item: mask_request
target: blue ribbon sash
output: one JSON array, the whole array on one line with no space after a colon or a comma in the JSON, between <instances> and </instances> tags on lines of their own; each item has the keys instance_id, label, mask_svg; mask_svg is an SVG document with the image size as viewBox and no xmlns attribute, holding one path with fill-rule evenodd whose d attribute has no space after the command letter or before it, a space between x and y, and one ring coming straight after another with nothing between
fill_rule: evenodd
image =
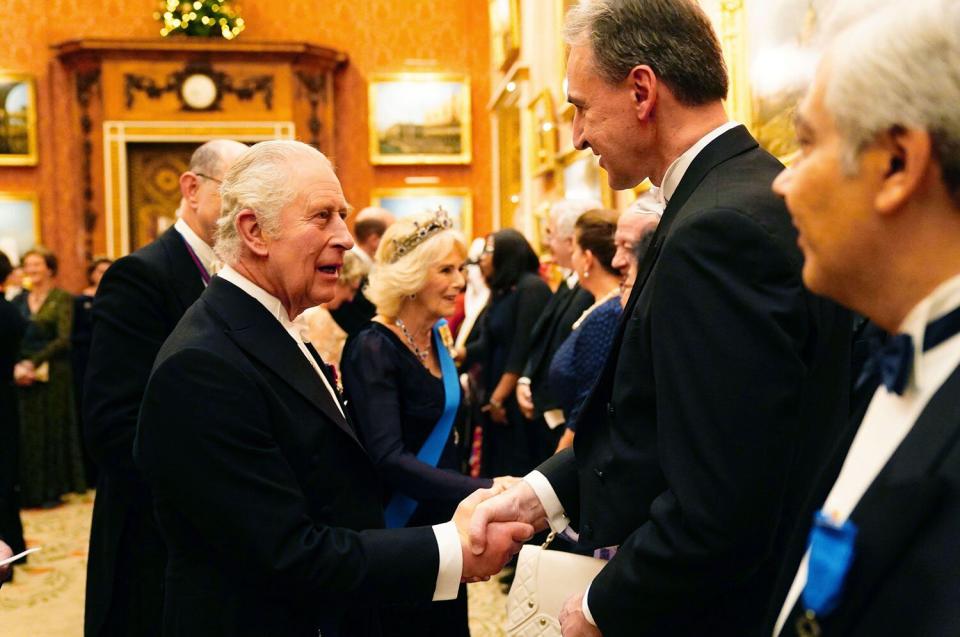
<instances>
[{"instance_id":1,"label":"blue ribbon sash","mask_svg":"<svg viewBox=\"0 0 960 637\"><path fill-rule=\"evenodd\" d=\"M417 454L417 459L433 467L437 466L450 434L460 403L460 391L459 376L453 359L442 337L442 330L447 327L447 321L441 318L433 327L434 346L439 359L445 396L445 403L442 415ZM401 493L396 493L391 499L385 510L385 520L387 528L402 528L406 526L418 505L417 501Z\"/></svg>"},{"instance_id":2,"label":"blue ribbon sash","mask_svg":"<svg viewBox=\"0 0 960 637\"><path fill-rule=\"evenodd\" d=\"M821 511L816 512L813 528L810 535L808 571L807 581L802 594L802 602L808 613L818 617L822 617L832 612L840 602L846 578L854 559L857 526L849 519L841 524L837 524Z\"/></svg>"}]
</instances>

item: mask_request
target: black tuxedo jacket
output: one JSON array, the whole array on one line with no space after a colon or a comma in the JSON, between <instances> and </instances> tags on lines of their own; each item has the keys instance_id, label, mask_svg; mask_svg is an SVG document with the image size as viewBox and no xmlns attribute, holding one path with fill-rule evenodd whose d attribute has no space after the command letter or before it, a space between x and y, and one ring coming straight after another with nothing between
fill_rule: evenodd
<instances>
[{"instance_id":1,"label":"black tuxedo jacket","mask_svg":"<svg viewBox=\"0 0 960 637\"><path fill-rule=\"evenodd\" d=\"M145 392L135 444L135 458L154 494L157 517L168 551L162 634L170 637L203 636L353 637L378 634L376 615L370 607L378 601L423 601L432 599L439 565L437 543L430 527L382 530L381 494L373 464L317 374L282 326L259 302L229 282L215 277L198 302L187 312L160 351Z\"/></svg>"},{"instance_id":2,"label":"black tuxedo jacket","mask_svg":"<svg viewBox=\"0 0 960 637\"><path fill-rule=\"evenodd\" d=\"M152 243L117 261L108 269L98 289L93 308L93 330L82 402L84 433L87 447L99 468L91 534L86 595L85 630L87 637L98 635L159 635L165 550L154 520L150 492L132 463L133 440L143 392L157 352L188 307L199 297L204 288L200 272L189 254L181 235L171 227Z\"/></svg>"},{"instance_id":3,"label":"black tuxedo jacket","mask_svg":"<svg viewBox=\"0 0 960 637\"><path fill-rule=\"evenodd\" d=\"M619 545L619 552L595 579L589 592L589 607L605 637L652 635L756 635L761 632L780 554L798 520L808 521L810 482L848 415L848 374L851 334L850 314L804 290L801 279L802 259L788 214L769 186L782 165L761 149L742 126L715 138L693 161L668 204L623 315L609 358L579 417L574 449L551 458L541 467L579 529L581 542L591 546Z\"/></svg>"},{"instance_id":4,"label":"black tuxedo jacket","mask_svg":"<svg viewBox=\"0 0 960 637\"><path fill-rule=\"evenodd\" d=\"M558 408L560 403L552 393L547 381L550 364L554 354L570 333L573 324L594 301L593 296L578 284L571 289L563 280L535 324L530 336L531 348L523 375L530 378L536 417L540 417L544 412Z\"/></svg>"},{"instance_id":5,"label":"black tuxedo jacket","mask_svg":"<svg viewBox=\"0 0 960 637\"><path fill-rule=\"evenodd\" d=\"M959 367L934 395L911 430L856 506L850 518L858 527L854 559L839 606L820 622L824 636L869 637L880 635L922 635L926 637L951 637L960 634L960 613L956 612L960 587L960 411L960 371ZM799 563L798 556L784 572L783 584L766 635L771 632ZM820 505L833 485L848 448L841 448L830 463L836 468L822 483ZM793 539L792 554L802 556L806 549L808 526ZM798 602L780 634L794 637L796 619L802 610Z\"/></svg>"}]
</instances>

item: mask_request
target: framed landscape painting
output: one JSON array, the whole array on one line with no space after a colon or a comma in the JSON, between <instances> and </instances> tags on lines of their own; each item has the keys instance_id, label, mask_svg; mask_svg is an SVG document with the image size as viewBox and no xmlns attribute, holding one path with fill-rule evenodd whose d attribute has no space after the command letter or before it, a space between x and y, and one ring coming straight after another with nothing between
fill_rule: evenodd
<instances>
[{"instance_id":1,"label":"framed landscape painting","mask_svg":"<svg viewBox=\"0 0 960 637\"><path fill-rule=\"evenodd\" d=\"M41 243L38 202L36 193L0 192L0 249L8 255L12 261L18 262L21 254Z\"/></svg>"},{"instance_id":2,"label":"framed landscape painting","mask_svg":"<svg viewBox=\"0 0 960 637\"><path fill-rule=\"evenodd\" d=\"M450 214L454 221L454 227L465 235L468 241L472 239L472 194L469 188L453 187L445 188L423 187L409 187L405 188L382 188L372 190L371 205L387 209L398 218L426 211L432 211L441 206Z\"/></svg>"},{"instance_id":3,"label":"framed landscape painting","mask_svg":"<svg viewBox=\"0 0 960 637\"><path fill-rule=\"evenodd\" d=\"M375 165L404 164L468 164L471 160L471 106L469 77L461 74L423 73L403 73L399 74L380 74L372 77L369 87L369 100L370 162Z\"/></svg>"},{"instance_id":4,"label":"framed landscape painting","mask_svg":"<svg viewBox=\"0 0 960 637\"><path fill-rule=\"evenodd\" d=\"M37 164L37 120L35 83L32 75L18 73L0 73L0 165L21 165L28 166Z\"/></svg>"}]
</instances>

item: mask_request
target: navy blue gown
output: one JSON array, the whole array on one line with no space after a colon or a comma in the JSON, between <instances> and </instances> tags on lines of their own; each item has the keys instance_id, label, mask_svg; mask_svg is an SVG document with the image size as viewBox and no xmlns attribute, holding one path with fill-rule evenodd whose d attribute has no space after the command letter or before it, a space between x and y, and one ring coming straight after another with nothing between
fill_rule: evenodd
<instances>
[{"instance_id":1,"label":"navy blue gown","mask_svg":"<svg viewBox=\"0 0 960 637\"><path fill-rule=\"evenodd\" d=\"M341 362L343 382L348 408L361 440L378 469L384 490L384 505L398 491L419 502L407 526L431 525L450 521L458 503L475 490L492 486L492 480L471 478L460 472L463 464L455 433L458 429L456 421L436 469L420 461L415 457L442 414L445 401L443 382L426 369L404 343L390 330L381 324L373 322L348 342ZM396 606L384 607L382 620L384 636L421 635L468 636L466 590L462 585L457 599L444 602ZM462 400L457 420L464 418L465 409Z\"/></svg>"}]
</instances>

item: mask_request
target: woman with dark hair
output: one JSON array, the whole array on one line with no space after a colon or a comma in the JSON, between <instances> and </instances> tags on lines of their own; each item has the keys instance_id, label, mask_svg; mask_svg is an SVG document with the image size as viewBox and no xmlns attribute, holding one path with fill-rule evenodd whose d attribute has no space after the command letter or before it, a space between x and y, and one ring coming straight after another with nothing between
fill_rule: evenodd
<instances>
[{"instance_id":1,"label":"woman with dark hair","mask_svg":"<svg viewBox=\"0 0 960 637\"><path fill-rule=\"evenodd\" d=\"M14 380L19 387L20 425L20 472L22 504L26 507L53 506L60 503L60 496L70 491L83 492L86 488L73 395L73 383L70 356L70 340L73 317L73 296L53 284L57 269L57 256L44 249L38 248L28 251L23 258L24 273L30 279L30 290L17 297L14 304L28 323L20 348L20 360L15 367Z\"/></svg>"},{"instance_id":2,"label":"woman with dark hair","mask_svg":"<svg viewBox=\"0 0 960 637\"><path fill-rule=\"evenodd\" d=\"M13 383L13 370L20 352L20 343L26 324L18 311L3 295L0 289L0 536L9 546L14 554L21 552L25 549L17 496L18 472L19 426L16 389ZM0 288L13 269L10 261L5 253L0 252Z\"/></svg>"},{"instance_id":3,"label":"woman with dark hair","mask_svg":"<svg viewBox=\"0 0 960 637\"><path fill-rule=\"evenodd\" d=\"M560 400L567 428L558 445L558 451L572 445L578 415L582 404L600 372L613 340L621 310L620 297L620 273L612 264L616 248L614 240L617 224L618 214L611 210L592 210L580 216L575 225L572 264L582 287L594 297L594 302L573 325L573 329L555 353L550 364L548 380L553 394Z\"/></svg>"},{"instance_id":4,"label":"woman with dark hair","mask_svg":"<svg viewBox=\"0 0 960 637\"><path fill-rule=\"evenodd\" d=\"M507 475L522 476L533 468L528 428L515 400L515 388L529 353L531 331L543 308L550 299L551 290L538 275L539 261L527 240L517 230L505 229L488 236L486 247L480 259L480 267L491 290L490 301L480 320L480 335L476 340L468 341L464 355L464 368L478 362L481 366L486 418L483 429L482 462L481 473L488 477Z\"/></svg>"}]
</instances>

